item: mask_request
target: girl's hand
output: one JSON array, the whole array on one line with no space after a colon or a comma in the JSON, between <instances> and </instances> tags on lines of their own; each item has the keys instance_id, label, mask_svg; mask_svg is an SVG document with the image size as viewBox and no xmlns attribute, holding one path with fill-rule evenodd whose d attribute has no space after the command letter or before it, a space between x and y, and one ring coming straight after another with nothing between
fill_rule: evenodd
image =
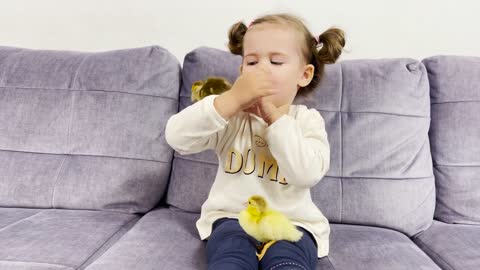
<instances>
[{"instance_id":1,"label":"girl's hand","mask_svg":"<svg viewBox=\"0 0 480 270\"><path fill-rule=\"evenodd\" d=\"M260 98L258 102L254 104L250 107L242 111L252 113L262 118L269 126L273 123L279 118L283 115L288 113L289 104L286 104L279 107L276 107L273 103L262 98Z\"/></svg>"},{"instance_id":2,"label":"girl's hand","mask_svg":"<svg viewBox=\"0 0 480 270\"><path fill-rule=\"evenodd\" d=\"M275 94L278 90L274 88L274 85L271 76L270 72L262 69L257 69L253 71L245 72L237 78L237 79L230 90L225 93L231 94L232 99L236 101L237 111L244 110L250 107L254 104L258 102L260 98L271 95Z\"/></svg>"}]
</instances>

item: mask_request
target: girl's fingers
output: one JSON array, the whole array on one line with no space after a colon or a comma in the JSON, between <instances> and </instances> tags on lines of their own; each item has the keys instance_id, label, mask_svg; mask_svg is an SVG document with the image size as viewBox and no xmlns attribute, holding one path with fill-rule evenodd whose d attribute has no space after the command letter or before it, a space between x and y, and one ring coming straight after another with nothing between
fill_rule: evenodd
<instances>
[{"instance_id":1,"label":"girl's fingers","mask_svg":"<svg viewBox=\"0 0 480 270\"><path fill-rule=\"evenodd\" d=\"M256 115L262 118L263 118L263 114L262 111L261 106L257 103L256 107L257 111Z\"/></svg>"},{"instance_id":2,"label":"girl's fingers","mask_svg":"<svg viewBox=\"0 0 480 270\"><path fill-rule=\"evenodd\" d=\"M262 100L262 101L259 107L260 107L261 112L263 116L268 117L270 114L270 107L267 106L269 106L268 102Z\"/></svg>"},{"instance_id":3,"label":"girl's fingers","mask_svg":"<svg viewBox=\"0 0 480 270\"><path fill-rule=\"evenodd\" d=\"M254 107L252 106L242 111L247 112L254 113L255 111L254 112Z\"/></svg>"},{"instance_id":4,"label":"girl's fingers","mask_svg":"<svg viewBox=\"0 0 480 270\"><path fill-rule=\"evenodd\" d=\"M253 108L253 113L259 117L263 118L263 113L262 115L261 107L259 103L256 103L254 109Z\"/></svg>"},{"instance_id":5,"label":"girl's fingers","mask_svg":"<svg viewBox=\"0 0 480 270\"><path fill-rule=\"evenodd\" d=\"M259 109L258 108L257 103L254 104L248 108L242 111L250 113L252 113L260 117L261 117L259 113Z\"/></svg>"}]
</instances>

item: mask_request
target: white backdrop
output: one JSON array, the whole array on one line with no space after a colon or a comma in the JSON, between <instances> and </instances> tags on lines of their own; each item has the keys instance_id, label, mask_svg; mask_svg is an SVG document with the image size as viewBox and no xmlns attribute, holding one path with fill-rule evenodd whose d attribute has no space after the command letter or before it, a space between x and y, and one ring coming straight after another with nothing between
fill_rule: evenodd
<instances>
[{"instance_id":1,"label":"white backdrop","mask_svg":"<svg viewBox=\"0 0 480 270\"><path fill-rule=\"evenodd\" d=\"M96 51L145 46L155 44L166 48L182 62L185 54L198 46L208 46L226 49L227 31L234 22L241 20L247 23L257 16L272 12L290 12L304 18L313 33L320 33L330 26L339 26L347 32L347 43L346 50L340 59L408 57L419 59L438 54L469 55L480 56L480 6L479 1L471 0L446 1L442 0L405 0L399 1L377 0L350 1L346 0L314 1L305 0L289 1L285 0L197 1L175 0L171 1L147 0L128 1L116 0L0 0L0 45L45 49Z\"/></svg>"}]
</instances>

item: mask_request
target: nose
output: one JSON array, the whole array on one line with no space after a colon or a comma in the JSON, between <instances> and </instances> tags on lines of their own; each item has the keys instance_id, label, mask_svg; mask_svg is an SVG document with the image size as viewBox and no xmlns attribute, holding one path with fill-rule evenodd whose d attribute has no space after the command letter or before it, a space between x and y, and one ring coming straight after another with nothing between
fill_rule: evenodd
<instances>
[{"instance_id":1,"label":"nose","mask_svg":"<svg viewBox=\"0 0 480 270\"><path fill-rule=\"evenodd\" d=\"M270 67L269 66L266 62L267 61L259 61L259 62L256 67L261 70L266 71L264 72L268 72L270 71Z\"/></svg>"},{"instance_id":2,"label":"nose","mask_svg":"<svg viewBox=\"0 0 480 270\"><path fill-rule=\"evenodd\" d=\"M258 66L258 68L262 69L262 70L267 72L270 71L270 67L269 65L264 62L266 61L262 61Z\"/></svg>"}]
</instances>

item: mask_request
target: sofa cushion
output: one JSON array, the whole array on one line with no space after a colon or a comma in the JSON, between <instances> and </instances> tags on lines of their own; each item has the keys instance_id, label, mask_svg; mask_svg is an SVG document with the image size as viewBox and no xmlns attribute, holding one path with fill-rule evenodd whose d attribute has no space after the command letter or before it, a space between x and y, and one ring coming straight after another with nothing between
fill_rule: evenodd
<instances>
[{"instance_id":1,"label":"sofa cushion","mask_svg":"<svg viewBox=\"0 0 480 270\"><path fill-rule=\"evenodd\" d=\"M125 234L120 240L99 258L86 268L88 270L95 270L114 269L119 270L142 269L206 269L206 254L204 241L201 241L198 237L195 226L195 220L198 219L199 215L166 208L159 208L151 211L141 218L130 231Z\"/></svg>"},{"instance_id":2,"label":"sofa cushion","mask_svg":"<svg viewBox=\"0 0 480 270\"><path fill-rule=\"evenodd\" d=\"M414 242L412 242L408 237L401 233L388 229L367 226L340 224L331 224L331 240L329 258L335 270L365 269L374 270L391 270L430 269L441 270Z\"/></svg>"},{"instance_id":3,"label":"sofa cushion","mask_svg":"<svg viewBox=\"0 0 480 270\"><path fill-rule=\"evenodd\" d=\"M206 254L206 240L202 241L198 238L195 226L195 221L199 218L198 214L185 212L174 207L168 208L159 208L148 213L143 217L139 221L122 239L106 252L98 259L86 268L86 270L116 269L120 270L137 269L158 269L159 265L164 269L180 269L185 270L190 269L194 270L203 269L207 269ZM318 267L325 270L333 270L327 256L319 260ZM162 226L158 226L161 222Z\"/></svg>"},{"instance_id":4,"label":"sofa cushion","mask_svg":"<svg viewBox=\"0 0 480 270\"><path fill-rule=\"evenodd\" d=\"M26 218L34 215L44 210L38 209L18 208L0 208L0 229Z\"/></svg>"},{"instance_id":5,"label":"sofa cushion","mask_svg":"<svg viewBox=\"0 0 480 270\"><path fill-rule=\"evenodd\" d=\"M0 269L19 270L74 270L75 268L67 266L54 265L50 264L39 263L25 262L24 262L2 261L0 261Z\"/></svg>"},{"instance_id":6,"label":"sofa cushion","mask_svg":"<svg viewBox=\"0 0 480 270\"><path fill-rule=\"evenodd\" d=\"M450 224L434 220L432 226L427 230L418 235L413 239L415 243L437 263L443 270L477 270L480 266L480 226L476 225L456 224Z\"/></svg>"},{"instance_id":7,"label":"sofa cushion","mask_svg":"<svg viewBox=\"0 0 480 270\"><path fill-rule=\"evenodd\" d=\"M480 224L480 104L480 57L452 56L435 56L423 60L428 72L431 89L431 128L429 132L437 193L435 213L435 218L446 223Z\"/></svg>"},{"instance_id":8,"label":"sofa cushion","mask_svg":"<svg viewBox=\"0 0 480 270\"><path fill-rule=\"evenodd\" d=\"M76 269L86 263L90 262L89 259L96 256L99 251L104 251L104 247L109 246L125 233L126 229L138 220L138 216L132 214L83 210L36 209L6 208L0 208L0 219L2 223L0 229L0 269L24 269Z\"/></svg>"},{"instance_id":9,"label":"sofa cushion","mask_svg":"<svg viewBox=\"0 0 480 270\"><path fill-rule=\"evenodd\" d=\"M426 229L432 221L435 199L435 193L428 134L430 120L429 91L426 71L422 63L411 59L380 59L376 60L352 60L326 66L325 78L316 90L313 98L297 98L294 103L318 109L325 120L331 151L331 164L326 176L312 190L312 198L330 222L376 225L395 229L410 235ZM213 150L196 154L183 156L175 152L167 203L187 211L199 212L214 180L218 161ZM233 82L238 75L241 58L225 51L203 47L190 52L185 58L182 71L183 81L180 102L180 110L191 104L189 98L193 81L210 76L225 76Z\"/></svg>"},{"instance_id":10,"label":"sofa cushion","mask_svg":"<svg viewBox=\"0 0 480 270\"><path fill-rule=\"evenodd\" d=\"M143 216L128 233L98 259L86 268L87 270L114 269L156 269L161 265L163 269L206 269L206 241L199 240L195 226L195 221L199 218L199 214L189 213L172 207L156 209ZM319 258L317 269L342 270L358 269L358 264L364 269L380 270L389 269L395 270L406 269L425 269L440 270L430 258L424 253L407 237L400 233L387 229L364 226L332 224L330 256Z\"/></svg>"},{"instance_id":11,"label":"sofa cushion","mask_svg":"<svg viewBox=\"0 0 480 270\"><path fill-rule=\"evenodd\" d=\"M180 66L177 60L162 47L148 47L91 53L83 52L36 50L0 47L0 206L112 210L130 213L143 213L156 206L166 189L173 152L164 139L164 129L169 115L177 112L180 80Z\"/></svg>"}]
</instances>

